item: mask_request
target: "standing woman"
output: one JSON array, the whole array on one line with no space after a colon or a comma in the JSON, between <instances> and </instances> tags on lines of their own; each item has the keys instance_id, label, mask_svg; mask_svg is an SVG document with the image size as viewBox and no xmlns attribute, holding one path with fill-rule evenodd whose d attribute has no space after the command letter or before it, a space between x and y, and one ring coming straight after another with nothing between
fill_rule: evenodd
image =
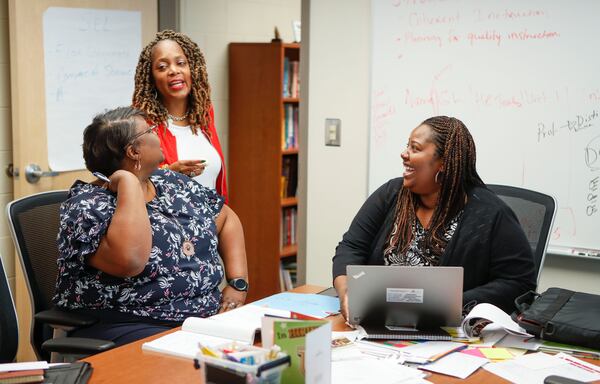
<instances>
[{"instance_id":1,"label":"standing woman","mask_svg":"<svg viewBox=\"0 0 600 384\"><path fill-rule=\"evenodd\" d=\"M204 57L198 46L186 35L169 30L158 32L154 40L142 50L136 69L135 86L132 103L134 107L144 111L152 124L157 124L157 132L165 159L161 166L188 175L204 186L214 189L227 200L227 194L224 158L214 123L214 112L210 97L210 90Z\"/></svg>"}]
</instances>

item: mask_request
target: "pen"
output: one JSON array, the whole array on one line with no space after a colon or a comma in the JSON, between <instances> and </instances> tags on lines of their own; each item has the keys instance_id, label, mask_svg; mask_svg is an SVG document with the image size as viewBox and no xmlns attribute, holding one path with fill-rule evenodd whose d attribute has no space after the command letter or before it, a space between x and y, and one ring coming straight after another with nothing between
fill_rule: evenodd
<instances>
[{"instance_id":1,"label":"pen","mask_svg":"<svg viewBox=\"0 0 600 384\"><path fill-rule=\"evenodd\" d=\"M92 172L93 175L99 179L104 181L108 183L110 183L110 179L106 176L100 172L95 171L97 172Z\"/></svg>"}]
</instances>

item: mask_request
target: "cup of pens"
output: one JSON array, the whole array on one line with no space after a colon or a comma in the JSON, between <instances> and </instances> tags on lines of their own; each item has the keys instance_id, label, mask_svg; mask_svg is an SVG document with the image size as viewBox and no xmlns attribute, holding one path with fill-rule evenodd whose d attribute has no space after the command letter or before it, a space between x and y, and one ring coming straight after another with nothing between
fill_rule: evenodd
<instances>
[{"instance_id":1,"label":"cup of pens","mask_svg":"<svg viewBox=\"0 0 600 384\"><path fill-rule=\"evenodd\" d=\"M290 356L284 353L276 346L269 349L233 342L220 345L210 346L199 345L199 350L194 361L195 367L201 370L207 384L218 384L222 383L233 384L280 384L282 371L291 364Z\"/></svg>"}]
</instances>

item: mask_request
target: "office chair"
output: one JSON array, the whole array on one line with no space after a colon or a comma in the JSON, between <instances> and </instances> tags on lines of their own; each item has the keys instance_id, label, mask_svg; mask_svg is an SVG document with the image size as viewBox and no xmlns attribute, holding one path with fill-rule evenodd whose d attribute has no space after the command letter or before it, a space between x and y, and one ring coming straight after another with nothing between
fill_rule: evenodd
<instances>
[{"instance_id":1,"label":"office chair","mask_svg":"<svg viewBox=\"0 0 600 384\"><path fill-rule=\"evenodd\" d=\"M6 206L10 230L24 274L34 317L32 323L30 340L38 359L48 360L52 352L52 361L56 360L56 354L69 355L89 355L115 347L113 342L103 340L70 337L64 337L67 332L77 328L89 326L95 323L96 319L56 309L52 303L58 271L56 262L58 257L57 236L59 228L59 208L61 203L67 199L68 190L44 192L32 195L11 202Z\"/></svg>"},{"instance_id":2,"label":"office chair","mask_svg":"<svg viewBox=\"0 0 600 384\"><path fill-rule=\"evenodd\" d=\"M487 184L487 187L501 198L515 213L522 227L531 246L534 257L536 272L536 285L539 280L546 252L555 215L556 207L555 199L551 196L531 190L511 186Z\"/></svg>"},{"instance_id":3,"label":"office chair","mask_svg":"<svg viewBox=\"0 0 600 384\"><path fill-rule=\"evenodd\" d=\"M0 254L0 363L10 363L14 361L17 352L18 344L18 326L15 307L12 297L7 275L3 265L2 258Z\"/></svg>"}]
</instances>

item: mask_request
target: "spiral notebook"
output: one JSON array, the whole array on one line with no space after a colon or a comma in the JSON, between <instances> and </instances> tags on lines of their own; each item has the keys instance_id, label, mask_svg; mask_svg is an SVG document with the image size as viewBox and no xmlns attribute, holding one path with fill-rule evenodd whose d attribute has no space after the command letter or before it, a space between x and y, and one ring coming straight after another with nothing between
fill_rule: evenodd
<instances>
[{"instance_id":1,"label":"spiral notebook","mask_svg":"<svg viewBox=\"0 0 600 384\"><path fill-rule=\"evenodd\" d=\"M361 324L367 335L366 338L371 339L400 340L423 340L446 341L450 341L452 336L441 328L428 330L406 329L381 325Z\"/></svg>"}]
</instances>

